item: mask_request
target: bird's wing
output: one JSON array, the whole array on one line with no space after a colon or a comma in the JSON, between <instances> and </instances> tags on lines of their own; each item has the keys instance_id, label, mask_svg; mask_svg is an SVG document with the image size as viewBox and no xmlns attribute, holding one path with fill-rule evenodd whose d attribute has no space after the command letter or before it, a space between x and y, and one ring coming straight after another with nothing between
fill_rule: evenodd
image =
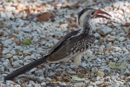
<instances>
[{"instance_id":1,"label":"bird's wing","mask_svg":"<svg viewBox=\"0 0 130 87\"><path fill-rule=\"evenodd\" d=\"M66 35L57 43L55 43L57 44L53 46L50 50L48 54L51 54L57 50L57 47L58 49L60 45L69 38L73 35L77 35L79 32L79 30L71 32L70 33Z\"/></svg>"},{"instance_id":2,"label":"bird's wing","mask_svg":"<svg viewBox=\"0 0 130 87\"><path fill-rule=\"evenodd\" d=\"M62 61L67 58L70 57L74 57L72 56L78 53L84 52L89 46L90 45L94 42L95 38L93 35L90 35L86 37L81 36L83 35L77 35L79 36L72 37L68 39L60 45L59 46L56 50L56 51L51 54L47 59L48 62L52 62L53 63L57 62ZM82 41L84 41L85 39L86 41L82 43ZM81 45L84 44L86 45ZM77 47L80 46L79 48Z\"/></svg>"}]
</instances>

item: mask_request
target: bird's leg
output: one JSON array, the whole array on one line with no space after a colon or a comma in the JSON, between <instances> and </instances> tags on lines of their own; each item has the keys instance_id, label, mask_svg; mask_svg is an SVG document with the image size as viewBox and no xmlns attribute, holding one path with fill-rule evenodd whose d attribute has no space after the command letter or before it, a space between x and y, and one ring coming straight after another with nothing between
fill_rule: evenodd
<instances>
[{"instance_id":1,"label":"bird's leg","mask_svg":"<svg viewBox=\"0 0 130 87\"><path fill-rule=\"evenodd\" d=\"M74 64L77 66L79 66L81 62L82 53L80 54L78 54L78 55L74 57Z\"/></svg>"},{"instance_id":2,"label":"bird's leg","mask_svg":"<svg viewBox=\"0 0 130 87\"><path fill-rule=\"evenodd\" d=\"M83 53L79 54L78 55L74 57L74 65L76 66L75 69L77 72L78 70L77 76L79 73L79 76L84 69L84 67L80 66L81 60Z\"/></svg>"},{"instance_id":3,"label":"bird's leg","mask_svg":"<svg viewBox=\"0 0 130 87\"><path fill-rule=\"evenodd\" d=\"M45 77L49 76L48 75L48 69L49 63L47 61L45 64Z\"/></svg>"}]
</instances>

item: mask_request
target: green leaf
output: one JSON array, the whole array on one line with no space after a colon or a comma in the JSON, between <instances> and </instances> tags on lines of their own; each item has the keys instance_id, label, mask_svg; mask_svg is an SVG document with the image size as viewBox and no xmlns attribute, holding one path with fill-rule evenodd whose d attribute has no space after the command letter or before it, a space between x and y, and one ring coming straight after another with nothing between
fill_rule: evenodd
<instances>
[{"instance_id":1,"label":"green leaf","mask_svg":"<svg viewBox=\"0 0 130 87\"><path fill-rule=\"evenodd\" d=\"M121 63L121 65L117 68L120 70L126 69L126 63Z\"/></svg>"},{"instance_id":2,"label":"green leaf","mask_svg":"<svg viewBox=\"0 0 130 87\"><path fill-rule=\"evenodd\" d=\"M52 70L48 70L49 74L51 71Z\"/></svg>"},{"instance_id":3,"label":"green leaf","mask_svg":"<svg viewBox=\"0 0 130 87\"><path fill-rule=\"evenodd\" d=\"M15 0L8 0L8 2L13 2Z\"/></svg>"},{"instance_id":4,"label":"green leaf","mask_svg":"<svg viewBox=\"0 0 130 87\"><path fill-rule=\"evenodd\" d=\"M90 57L89 59L86 60L92 60L98 58L95 56L94 57Z\"/></svg>"},{"instance_id":5,"label":"green leaf","mask_svg":"<svg viewBox=\"0 0 130 87\"><path fill-rule=\"evenodd\" d=\"M110 62L109 64L109 68L117 68L116 65L116 63L114 62Z\"/></svg>"},{"instance_id":6,"label":"green leaf","mask_svg":"<svg viewBox=\"0 0 130 87\"><path fill-rule=\"evenodd\" d=\"M27 45L33 44L32 43L30 39L29 39L25 39L23 43Z\"/></svg>"},{"instance_id":7,"label":"green leaf","mask_svg":"<svg viewBox=\"0 0 130 87\"><path fill-rule=\"evenodd\" d=\"M75 75L70 77L72 77L72 80L79 81L85 81L85 78L80 78Z\"/></svg>"}]
</instances>

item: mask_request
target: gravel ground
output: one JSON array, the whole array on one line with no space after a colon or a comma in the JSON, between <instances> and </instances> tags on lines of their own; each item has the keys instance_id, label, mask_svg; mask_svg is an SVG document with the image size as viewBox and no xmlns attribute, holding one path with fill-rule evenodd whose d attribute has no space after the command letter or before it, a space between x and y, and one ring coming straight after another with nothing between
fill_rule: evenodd
<instances>
[{"instance_id":1,"label":"gravel ground","mask_svg":"<svg viewBox=\"0 0 130 87\"><path fill-rule=\"evenodd\" d=\"M120 0L122 1L116 0L46 0L12 0L4 1L6 0L1 0L0 5L0 87L9 87L13 86L24 87L46 87L44 86L53 87L69 87L71 86L80 87L130 87L130 0ZM93 34L96 38L94 45L83 54L82 62L79 67L75 67L74 62L73 64L73 59L66 63L47 64L48 66L48 74L45 78L45 64L40 65L26 73L21 75L17 77L12 81L7 81L5 85L3 80L6 75L17 69L22 66L27 64L34 60L35 60L46 54L49 50L55 44L64 36L68 33L75 30L82 29L77 25L76 20L78 12L86 7L98 8L105 11L112 15L111 20L101 19L103 18L93 19Z\"/></svg>"}]
</instances>

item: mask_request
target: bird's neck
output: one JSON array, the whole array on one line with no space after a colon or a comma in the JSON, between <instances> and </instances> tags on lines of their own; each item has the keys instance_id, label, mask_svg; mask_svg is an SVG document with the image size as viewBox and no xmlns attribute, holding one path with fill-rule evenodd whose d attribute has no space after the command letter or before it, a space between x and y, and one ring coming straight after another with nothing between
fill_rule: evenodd
<instances>
[{"instance_id":1,"label":"bird's neck","mask_svg":"<svg viewBox=\"0 0 130 87\"><path fill-rule=\"evenodd\" d=\"M90 35L91 33L92 28L90 24L91 23L87 21L87 22L84 23L83 29L83 33L86 35Z\"/></svg>"}]
</instances>

